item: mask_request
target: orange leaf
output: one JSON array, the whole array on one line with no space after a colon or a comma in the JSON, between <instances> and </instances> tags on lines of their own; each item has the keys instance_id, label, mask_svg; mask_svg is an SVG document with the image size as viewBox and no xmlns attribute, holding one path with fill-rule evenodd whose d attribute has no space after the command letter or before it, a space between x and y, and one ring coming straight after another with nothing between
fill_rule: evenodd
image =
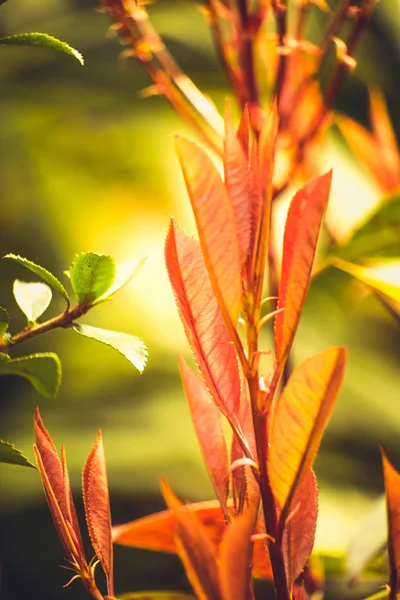
<instances>
[{"instance_id":1,"label":"orange leaf","mask_svg":"<svg viewBox=\"0 0 400 600\"><path fill-rule=\"evenodd\" d=\"M183 138L176 138L176 148L193 210L199 235L201 248L214 291L219 303L224 305L235 326L241 306L241 286L239 250L239 244L233 208L223 182L214 164L205 150L193 142Z\"/></svg>"},{"instance_id":2,"label":"orange leaf","mask_svg":"<svg viewBox=\"0 0 400 600\"><path fill-rule=\"evenodd\" d=\"M395 600L400 589L400 582L399 578L400 568L400 473L392 466L383 448L381 449L383 465L384 480L386 493L387 507L388 533L388 547L390 567L390 586L391 590L390 599Z\"/></svg>"},{"instance_id":3,"label":"orange leaf","mask_svg":"<svg viewBox=\"0 0 400 600\"><path fill-rule=\"evenodd\" d=\"M220 412L217 408L204 384L189 368L182 357L179 357L179 365L183 384L190 411L205 463L209 472L215 491L222 507L226 507L229 485L229 479L228 452L225 437L223 431Z\"/></svg>"},{"instance_id":4,"label":"orange leaf","mask_svg":"<svg viewBox=\"0 0 400 600\"><path fill-rule=\"evenodd\" d=\"M40 417L39 409L36 408L34 416L34 424L36 443L34 450L53 521L61 541L68 555L72 553L75 558L84 558L84 552L71 491L67 474L64 451L62 450L63 465L61 463L54 445Z\"/></svg>"},{"instance_id":5,"label":"orange leaf","mask_svg":"<svg viewBox=\"0 0 400 600\"><path fill-rule=\"evenodd\" d=\"M99 431L93 447L88 456L84 467L82 483L85 514L92 545L105 573L107 579L108 593L110 596L114 596L113 567L113 557L111 523L111 514L110 509L107 478L104 453L101 432Z\"/></svg>"},{"instance_id":6,"label":"orange leaf","mask_svg":"<svg viewBox=\"0 0 400 600\"><path fill-rule=\"evenodd\" d=\"M49 507L53 522L60 540L70 560L78 561L82 554L83 550L78 547L76 537L72 528L66 519L60 508L60 506L54 493L38 448L35 444L34 446L34 451Z\"/></svg>"},{"instance_id":7,"label":"orange leaf","mask_svg":"<svg viewBox=\"0 0 400 600\"><path fill-rule=\"evenodd\" d=\"M170 553L178 553L175 541L176 516L170 509L161 512L147 516L131 522L113 527L113 542L126 546ZM202 524L208 537L214 546L218 547L222 539L227 526L222 510L218 501L214 500L191 504L189 507L191 511L196 513L197 518ZM264 540L257 539L254 544L253 563L253 576L260 578L271 579L272 575L271 567Z\"/></svg>"},{"instance_id":8,"label":"orange leaf","mask_svg":"<svg viewBox=\"0 0 400 600\"><path fill-rule=\"evenodd\" d=\"M203 525L197 518L195 512L191 511L190 507L182 505L164 480L162 487L164 497L169 507L175 515L176 521L176 543L178 552L183 563L189 580L199 600L221 600L217 556L215 548L208 536Z\"/></svg>"},{"instance_id":9,"label":"orange leaf","mask_svg":"<svg viewBox=\"0 0 400 600\"><path fill-rule=\"evenodd\" d=\"M220 572L222 592L224 600L242 600L248 598L251 587L252 547L253 545L251 539L255 526L256 514L255 510L244 510L246 511L229 524L224 535L220 548L219 559L220 557Z\"/></svg>"},{"instance_id":10,"label":"orange leaf","mask_svg":"<svg viewBox=\"0 0 400 600\"><path fill-rule=\"evenodd\" d=\"M113 528L113 538L114 542L122 545L141 548L149 550L176 553L175 535L176 517L172 510L165 510ZM190 504L190 510L196 513L197 517L204 527L210 540L215 546L219 545L224 531L226 527L226 522L220 505L217 500Z\"/></svg>"},{"instance_id":11,"label":"orange leaf","mask_svg":"<svg viewBox=\"0 0 400 600\"><path fill-rule=\"evenodd\" d=\"M318 492L316 478L311 468L306 474L301 485L294 496L291 505L292 516L287 519L283 536L283 550L287 580L289 586L293 585L296 580L303 570L311 554L313 548L316 530L318 511Z\"/></svg>"},{"instance_id":12,"label":"orange leaf","mask_svg":"<svg viewBox=\"0 0 400 600\"><path fill-rule=\"evenodd\" d=\"M279 292L279 308L285 308L282 312L278 313L275 320L275 336L277 357L280 364L283 365L290 350L309 288L312 267L320 229L328 201L331 182L331 172L312 180L296 193L291 203L286 222L283 246L282 271Z\"/></svg>"},{"instance_id":13,"label":"orange leaf","mask_svg":"<svg viewBox=\"0 0 400 600\"><path fill-rule=\"evenodd\" d=\"M239 142L245 155L247 162L249 158L250 138L250 117L249 112L248 105L246 105L242 113L239 124L238 130L236 135Z\"/></svg>"},{"instance_id":14,"label":"orange leaf","mask_svg":"<svg viewBox=\"0 0 400 600\"><path fill-rule=\"evenodd\" d=\"M251 231L250 198L249 191L250 177L247 157L233 128L228 108L227 107L225 122L224 168L225 178L225 184L232 204L239 244L240 256L240 266L243 267L246 262L249 252L250 237Z\"/></svg>"},{"instance_id":15,"label":"orange leaf","mask_svg":"<svg viewBox=\"0 0 400 600\"><path fill-rule=\"evenodd\" d=\"M213 291L198 242L186 234L172 221L167 237L165 251L168 274L173 288L181 319L198 367L216 404L231 422L237 422L237 412L240 400L240 382L237 356L228 330Z\"/></svg>"},{"instance_id":16,"label":"orange leaf","mask_svg":"<svg viewBox=\"0 0 400 600\"><path fill-rule=\"evenodd\" d=\"M345 348L335 347L308 359L295 369L278 402L272 422L271 443L268 465L269 478L274 496L282 510L282 517L286 518L288 508L291 504L293 496L311 467L318 449L324 429L329 418L344 375L346 356Z\"/></svg>"},{"instance_id":17,"label":"orange leaf","mask_svg":"<svg viewBox=\"0 0 400 600\"><path fill-rule=\"evenodd\" d=\"M370 89L370 114L372 126L375 136L379 146L379 161L374 160L385 165L386 173L385 190L392 191L400 187L400 153L396 137L384 97L378 89Z\"/></svg>"}]
</instances>

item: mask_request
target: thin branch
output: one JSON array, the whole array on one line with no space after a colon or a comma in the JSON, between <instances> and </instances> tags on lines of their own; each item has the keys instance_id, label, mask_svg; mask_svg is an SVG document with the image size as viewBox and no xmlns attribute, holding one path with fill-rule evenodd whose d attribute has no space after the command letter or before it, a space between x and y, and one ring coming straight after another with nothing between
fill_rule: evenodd
<instances>
[{"instance_id":1,"label":"thin branch","mask_svg":"<svg viewBox=\"0 0 400 600\"><path fill-rule=\"evenodd\" d=\"M11 348L26 341L49 331L59 328L68 328L72 326L74 321L83 315L89 310L90 306L83 302L83 303L76 305L73 309L68 309L63 313L40 324L25 328L25 329L11 337L11 339L6 343L0 344L0 352L7 353L9 352Z\"/></svg>"}]
</instances>

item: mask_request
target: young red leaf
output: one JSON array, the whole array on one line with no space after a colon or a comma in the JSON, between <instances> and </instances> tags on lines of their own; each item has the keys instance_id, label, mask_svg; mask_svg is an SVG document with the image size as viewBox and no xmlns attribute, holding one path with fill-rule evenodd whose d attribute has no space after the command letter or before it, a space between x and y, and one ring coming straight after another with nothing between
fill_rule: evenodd
<instances>
[{"instance_id":1,"label":"young red leaf","mask_svg":"<svg viewBox=\"0 0 400 600\"><path fill-rule=\"evenodd\" d=\"M331 182L331 172L312 180L296 193L291 203L286 222L283 246L283 255L278 307L285 309L277 315L275 321L275 337L277 358L279 363L283 366L292 344L308 291L314 257L320 229L328 201Z\"/></svg>"},{"instance_id":2,"label":"young red leaf","mask_svg":"<svg viewBox=\"0 0 400 600\"><path fill-rule=\"evenodd\" d=\"M216 404L232 423L237 423L237 414L240 401L240 380L237 357L231 338L213 291L198 242L186 234L172 221L167 237L165 250L167 269L185 331L199 369Z\"/></svg>"},{"instance_id":3,"label":"young red leaf","mask_svg":"<svg viewBox=\"0 0 400 600\"><path fill-rule=\"evenodd\" d=\"M202 251L215 294L220 304L224 306L232 321L235 326L240 312L242 287L241 287L239 243L233 207L222 180L216 167L205 150L193 142L183 138L176 138L176 148L196 221Z\"/></svg>"},{"instance_id":4,"label":"young red leaf","mask_svg":"<svg viewBox=\"0 0 400 600\"><path fill-rule=\"evenodd\" d=\"M335 347L309 358L296 368L289 380L278 402L272 422L271 441L268 465L268 471L273 494L282 510L282 517L285 519L294 494L312 465L320 443L324 429L329 418L343 379L346 360L345 348Z\"/></svg>"},{"instance_id":5,"label":"young red leaf","mask_svg":"<svg viewBox=\"0 0 400 600\"><path fill-rule=\"evenodd\" d=\"M170 510L165 510L113 528L113 538L114 542L122 545L141 548L150 550L176 553L175 534L176 518L174 512ZM190 510L196 514L198 519L204 527L210 540L214 546L218 546L221 540L226 526L226 522L219 501L213 500L190 505Z\"/></svg>"},{"instance_id":6,"label":"young red leaf","mask_svg":"<svg viewBox=\"0 0 400 600\"><path fill-rule=\"evenodd\" d=\"M173 511L167 510L147 516L131 522L113 527L113 542L126 546L170 553L177 553L175 538L176 517ZM227 526L219 501L213 500L192 504L188 507L196 514L197 518L202 524L209 539L215 547L219 546ZM253 565L253 576L260 578L271 579L272 575L271 567L263 539L257 539L254 544Z\"/></svg>"},{"instance_id":7,"label":"young red leaf","mask_svg":"<svg viewBox=\"0 0 400 600\"><path fill-rule=\"evenodd\" d=\"M176 543L178 552L183 563L189 580L199 600L221 600L217 555L214 546L206 533L205 528L188 506L182 505L166 482L162 482L163 495L170 509L174 512L176 520Z\"/></svg>"},{"instance_id":8,"label":"young red leaf","mask_svg":"<svg viewBox=\"0 0 400 600\"><path fill-rule=\"evenodd\" d=\"M232 522L228 526L221 544L219 556L220 560L220 573L222 593L224 600L244 600L250 598L251 580L252 554L253 546L251 538L255 526L256 514L255 510L245 510L245 512L238 517Z\"/></svg>"},{"instance_id":9,"label":"young red leaf","mask_svg":"<svg viewBox=\"0 0 400 600\"><path fill-rule=\"evenodd\" d=\"M238 130L236 135L239 142L245 155L247 162L249 158L250 140L250 118L248 106L246 105L242 113L239 124Z\"/></svg>"},{"instance_id":10,"label":"young red leaf","mask_svg":"<svg viewBox=\"0 0 400 600\"><path fill-rule=\"evenodd\" d=\"M313 548L316 530L318 511L318 492L316 478L311 468L306 474L297 492L294 496L291 505L291 509L292 513L287 520L284 531L282 543L285 562L286 575L289 586L292 586L303 570L311 554Z\"/></svg>"},{"instance_id":11,"label":"young red leaf","mask_svg":"<svg viewBox=\"0 0 400 600\"><path fill-rule=\"evenodd\" d=\"M34 426L36 441L34 448L39 469L52 517L61 541L68 555L72 553L75 558L84 558L84 552L74 504L66 470L65 455L62 449L63 465L61 463L54 445L40 417L39 409L36 408L34 416Z\"/></svg>"},{"instance_id":12,"label":"young red leaf","mask_svg":"<svg viewBox=\"0 0 400 600\"><path fill-rule=\"evenodd\" d=\"M227 108L225 122L224 168L225 180L225 184L232 204L239 244L240 258L240 266L243 267L248 257L251 231L250 200L250 177L248 159L234 130L228 109Z\"/></svg>"},{"instance_id":13,"label":"young red leaf","mask_svg":"<svg viewBox=\"0 0 400 600\"><path fill-rule=\"evenodd\" d=\"M38 466L50 511L57 533L67 555L72 562L78 562L80 556L83 549L79 548L76 542L76 537L72 528L66 519L62 511L55 495L51 484L46 472L46 468L42 460L40 452L37 446L34 444L34 450Z\"/></svg>"},{"instance_id":14,"label":"young red leaf","mask_svg":"<svg viewBox=\"0 0 400 600\"><path fill-rule=\"evenodd\" d=\"M400 474L392 465L388 459L385 451L381 449L383 465L384 480L385 486L387 505L388 535L388 546L390 569L390 600L397 600L400 589L400 581L399 577L400 571Z\"/></svg>"},{"instance_id":15,"label":"young red leaf","mask_svg":"<svg viewBox=\"0 0 400 600\"><path fill-rule=\"evenodd\" d=\"M113 557L111 523L111 514L110 509L107 478L104 453L101 432L99 431L93 447L88 456L84 467L82 483L85 514L89 532L93 547L105 573L107 580L108 594L114 597L113 566Z\"/></svg>"},{"instance_id":16,"label":"young red leaf","mask_svg":"<svg viewBox=\"0 0 400 600\"><path fill-rule=\"evenodd\" d=\"M229 489L228 452L225 438L222 427L221 414L216 406L203 382L189 368L181 357L179 357L179 365L185 393L189 406L193 422L206 466L208 470L216 493L222 507L226 512L226 503Z\"/></svg>"}]
</instances>

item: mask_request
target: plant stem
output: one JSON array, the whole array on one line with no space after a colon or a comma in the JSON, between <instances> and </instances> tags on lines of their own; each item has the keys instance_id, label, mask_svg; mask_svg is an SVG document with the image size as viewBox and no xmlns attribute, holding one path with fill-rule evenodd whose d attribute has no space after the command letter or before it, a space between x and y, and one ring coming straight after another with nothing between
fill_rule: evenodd
<instances>
[{"instance_id":1,"label":"plant stem","mask_svg":"<svg viewBox=\"0 0 400 600\"><path fill-rule=\"evenodd\" d=\"M69 308L61 314L40 324L30 327L28 327L11 337L11 339L6 343L0 344L0 352L7 353L13 347L30 339L57 328L68 328L72 326L74 321L89 310L90 306L84 302L71 309Z\"/></svg>"},{"instance_id":2,"label":"plant stem","mask_svg":"<svg viewBox=\"0 0 400 600\"><path fill-rule=\"evenodd\" d=\"M280 1L282 0L272 0L272 8L275 16L279 42L282 52L280 53L279 60L278 69L276 77L275 92L278 102L278 106L279 106L282 93L286 76L287 62L287 56L284 51L285 45L285 38L287 31L287 6Z\"/></svg>"}]
</instances>

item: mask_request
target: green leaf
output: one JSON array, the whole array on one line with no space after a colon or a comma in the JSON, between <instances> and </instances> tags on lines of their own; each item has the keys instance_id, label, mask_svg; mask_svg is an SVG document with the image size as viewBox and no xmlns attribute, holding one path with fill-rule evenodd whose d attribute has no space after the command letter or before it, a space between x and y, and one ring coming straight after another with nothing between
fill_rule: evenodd
<instances>
[{"instance_id":1,"label":"green leaf","mask_svg":"<svg viewBox=\"0 0 400 600\"><path fill-rule=\"evenodd\" d=\"M30 324L34 324L39 317L43 314L51 302L52 296L51 288L46 284L41 282L31 283L27 283L19 280L15 280L13 286L13 291L15 299L18 305L27 318Z\"/></svg>"},{"instance_id":2,"label":"green leaf","mask_svg":"<svg viewBox=\"0 0 400 600\"><path fill-rule=\"evenodd\" d=\"M357 229L350 240L344 246L337 246L332 249L332 254L340 258L350 261L357 261L364 258L400 257L400 195L383 202L361 227Z\"/></svg>"},{"instance_id":3,"label":"green leaf","mask_svg":"<svg viewBox=\"0 0 400 600\"><path fill-rule=\"evenodd\" d=\"M73 330L86 337L91 338L110 346L123 355L141 373L146 365L148 353L146 346L138 337L128 334L102 329L83 324L73 323Z\"/></svg>"},{"instance_id":4,"label":"green leaf","mask_svg":"<svg viewBox=\"0 0 400 600\"><path fill-rule=\"evenodd\" d=\"M23 454L20 450L19 450L12 444L3 440L0 440L0 462L24 466L36 469L35 465L30 462Z\"/></svg>"},{"instance_id":5,"label":"green leaf","mask_svg":"<svg viewBox=\"0 0 400 600\"><path fill-rule=\"evenodd\" d=\"M361 576L362 572L372 559L384 550L387 540L386 498L383 494L373 505L370 510L361 520L356 532L352 537L346 553L346 576L350 583Z\"/></svg>"},{"instance_id":6,"label":"green leaf","mask_svg":"<svg viewBox=\"0 0 400 600\"><path fill-rule=\"evenodd\" d=\"M115 279L116 273L116 268L113 258L107 255L92 253L81 253L75 257L71 266L69 273L71 284L75 295L80 304L85 302L89 305L93 304L104 296L111 287Z\"/></svg>"},{"instance_id":7,"label":"green leaf","mask_svg":"<svg viewBox=\"0 0 400 600\"><path fill-rule=\"evenodd\" d=\"M56 38L44 33L33 32L29 33L18 34L0 38L0 44L13 45L45 47L60 51L74 57L83 65L84 61L83 57L81 53L66 43Z\"/></svg>"},{"instance_id":8,"label":"green leaf","mask_svg":"<svg viewBox=\"0 0 400 600\"><path fill-rule=\"evenodd\" d=\"M108 299L123 287L132 279L135 277L142 268L150 259L150 257L145 257L139 260L126 261L116 264L116 268L114 280L111 286L96 302L100 302Z\"/></svg>"},{"instance_id":9,"label":"green leaf","mask_svg":"<svg viewBox=\"0 0 400 600\"><path fill-rule=\"evenodd\" d=\"M167 591L145 591L141 592L137 592L127 593L117 596L119 600L195 600L194 596L187 594L179 592Z\"/></svg>"},{"instance_id":10,"label":"green leaf","mask_svg":"<svg viewBox=\"0 0 400 600\"><path fill-rule=\"evenodd\" d=\"M68 294L61 282L51 273L44 268L27 259L11 253L4 256L3 258L10 259L20 264L29 270L34 273L63 297L67 302L69 306L69 302L70 303Z\"/></svg>"},{"instance_id":11,"label":"green leaf","mask_svg":"<svg viewBox=\"0 0 400 600\"><path fill-rule=\"evenodd\" d=\"M339 259L335 259L331 261L334 266L346 272L367 285L375 291L380 293L397 303L400 303L400 260L383 261L370 266L363 266L347 262Z\"/></svg>"},{"instance_id":12,"label":"green leaf","mask_svg":"<svg viewBox=\"0 0 400 600\"><path fill-rule=\"evenodd\" d=\"M0 374L8 374L15 375L27 378L38 392L44 396L49 397L55 397L61 382L61 364L57 355L53 353L39 353L18 358L12 359L6 354L0 352Z\"/></svg>"},{"instance_id":13,"label":"green leaf","mask_svg":"<svg viewBox=\"0 0 400 600\"><path fill-rule=\"evenodd\" d=\"M9 326L10 318L8 313L6 309L0 307L0 337L3 337L7 330Z\"/></svg>"}]
</instances>

